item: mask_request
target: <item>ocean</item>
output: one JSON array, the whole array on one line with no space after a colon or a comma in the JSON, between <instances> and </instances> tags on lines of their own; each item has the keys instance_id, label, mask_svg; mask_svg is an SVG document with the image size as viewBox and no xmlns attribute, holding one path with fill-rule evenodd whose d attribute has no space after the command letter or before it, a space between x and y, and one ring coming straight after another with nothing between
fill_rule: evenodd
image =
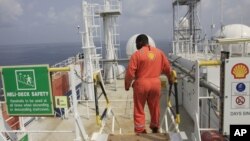
<instances>
[{"instance_id":1,"label":"ocean","mask_svg":"<svg viewBox=\"0 0 250 141\"><path fill-rule=\"evenodd\" d=\"M82 52L81 45L81 43L43 43L39 44L34 44L12 45L0 45L0 67L3 66L8 66L27 65L31 65L48 64L51 66L77 54L77 53ZM171 52L170 42L164 41L156 41L156 46L162 50L167 54L167 53ZM125 41L121 41L120 44L120 50L118 53L118 57L121 58L127 58L126 51L126 46L127 42ZM2 89L0 89L0 100L3 100L3 93ZM127 62L121 62L120 65L127 66ZM2 87L1 74L0 76L0 88L3 88Z\"/></svg>"},{"instance_id":2,"label":"ocean","mask_svg":"<svg viewBox=\"0 0 250 141\"><path fill-rule=\"evenodd\" d=\"M67 59L68 57L75 56L77 53L82 52L81 45L80 41L79 43L46 43L34 44L12 45L0 45L0 66L4 66L25 65L47 64L52 65L60 62L63 60ZM156 41L156 46L163 50L166 54L170 52L171 50L170 43L167 41ZM127 58L126 53L126 41L121 41L120 44L120 50L118 54L120 59L121 58Z\"/></svg>"},{"instance_id":3,"label":"ocean","mask_svg":"<svg viewBox=\"0 0 250 141\"><path fill-rule=\"evenodd\" d=\"M73 56L79 52L81 51L81 44L79 43L43 43L41 44L36 44L16 45L0 45L0 66L19 65L25 65L44 64L48 64L52 65L66 59L71 56Z\"/></svg>"}]
</instances>

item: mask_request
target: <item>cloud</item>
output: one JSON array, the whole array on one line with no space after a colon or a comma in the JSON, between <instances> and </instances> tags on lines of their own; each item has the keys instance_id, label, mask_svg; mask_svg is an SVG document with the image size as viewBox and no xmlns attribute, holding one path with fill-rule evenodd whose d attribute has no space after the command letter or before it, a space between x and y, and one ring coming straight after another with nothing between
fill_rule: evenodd
<instances>
[{"instance_id":1,"label":"cloud","mask_svg":"<svg viewBox=\"0 0 250 141\"><path fill-rule=\"evenodd\" d=\"M233 1L227 2L229 1L224 2L225 4L224 16L225 22L232 24L235 23L244 24L249 26L250 24L249 13L250 1L248 0L241 0L240 3L240 5L238 1Z\"/></svg>"},{"instance_id":2,"label":"cloud","mask_svg":"<svg viewBox=\"0 0 250 141\"><path fill-rule=\"evenodd\" d=\"M50 41L55 37L49 34L60 35L58 38L65 37L63 41L68 38L68 40L76 40L74 36L76 31L75 30L77 25L82 25L81 0L75 0L71 1L67 0L0 0L0 26L1 30L0 35L0 44L5 38L8 33L10 37L14 38L19 31L20 36L27 35L33 38L37 38L37 42L42 39ZM119 29L120 39L127 39L134 34L139 33L146 33L152 36L152 38L172 38L173 17L172 0L121 0L122 6L122 13L119 17ZM224 24L241 23L250 26L249 10L250 4L250 0L222 0L223 2ZM220 0L202 0L198 6L198 12L203 32L204 30L208 36L211 31L211 24L214 23L216 28L220 28ZM187 7L181 6L179 16L184 16L186 13ZM103 1L97 0L87 0L94 3L103 4ZM15 24L15 28L3 28L9 26L14 27L13 24ZM214 33L217 29L213 29ZM20 37L16 37L17 41ZM61 34L66 33L68 34Z\"/></svg>"},{"instance_id":3,"label":"cloud","mask_svg":"<svg viewBox=\"0 0 250 141\"><path fill-rule=\"evenodd\" d=\"M39 16L42 17L46 18L44 20L51 24L66 24L66 25L70 24L74 24L78 22L79 23L81 19L81 15L80 11L81 11L80 7L71 6L73 7L68 7L62 11L56 10L56 8L54 7L50 7L47 12L47 16Z\"/></svg>"},{"instance_id":4,"label":"cloud","mask_svg":"<svg viewBox=\"0 0 250 141\"><path fill-rule=\"evenodd\" d=\"M65 22L66 24L77 23L81 22L82 18L81 12L81 8L80 7L72 6L73 7L69 7L64 10L59 16L62 22Z\"/></svg>"},{"instance_id":5,"label":"cloud","mask_svg":"<svg viewBox=\"0 0 250 141\"><path fill-rule=\"evenodd\" d=\"M47 14L49 21L51 21L51 23L56 23L58 15L57 17L57 15L55 11L55 8L54 7L50 7Z\"/></svg>"},{"instance_id":6,"label":"cloud","mask_svg":"<svg viewBox=\"0 0 250 141\"><path fill-rule=\"evenodd\" d=\"M121 17L121 28L121 38L126 39L135 34L140 33L145 33L150 35L154 38L158 38L162 39L162 38L166 39L168 34L171 35L170 28L171 30L172 18L172 5L171 1L153 0L135 0L137 1L131 0L127 0L122 2L122 9L123 9Z\"/></svg>"},{"instance_id":7,"label":"cloud","mask_svg":"<svg viewBox=\"0 0 250 141\"><path fill-rule=\"evenodd\" d=\"M0 0L0 27L5 27L13 25L13 23L17 21L19 16L21 16L23 13L23 9L20 3L16 0Z\"/></svg>"},{"instance_id":8,"label":"cloud","mask_svg":"<svg viewBox=\"0 0 250 141\"><path fill-rule=\"evenodd\" d=\"M121 3L123 4L122 8L123 7L125 13L122 13L126 15L126 16L139 17L145 17L154 15L163 14L162 11L164 9L163 6L166 6L166 2L162 2L161 0L153 0L155 1L149 0L136 0L136 2L133 0L126 0L126 2ZM162 4L159 4L160 3Z\"/></svg>"}]
</instances>

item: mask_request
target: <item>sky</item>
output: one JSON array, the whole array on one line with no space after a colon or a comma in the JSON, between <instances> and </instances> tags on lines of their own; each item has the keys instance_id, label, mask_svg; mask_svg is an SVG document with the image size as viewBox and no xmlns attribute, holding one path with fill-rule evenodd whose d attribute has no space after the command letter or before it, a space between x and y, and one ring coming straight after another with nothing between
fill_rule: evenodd
<instances>
[{"instance_id":1,"label":"sky","mask_svg":"<svg viewBox=\"0 0 250 141\"><path fill-rule=\"evenodd\" d=\"M82 24L81 4L82 0L0 0L0 45L15 44L51 43L66 42L80 42L81 40L80 36L77 31L77 26ZM119 18L120 32L120 39L127 41L132 35L140 33L146 33L156 40L171 40L172 36L172 25L173 21L172 14L173 16L172 7L172 0L121 0L122 4L122 13ZM223 25L241 23L250 26L250 20L249 16L250 10L250 0L223 0ZM210 27L212 23L217 27L212 30L216 30L220 27L221 19L221 4L220 6L221 0L202 0L198 7L200 10L199 15L201 24L204 32L208 35L212 33ZM87 0L96 2L97 1L102 4L103 0ZM181 7L182 12L185 8Z\"/></svg>"}]
</instances>

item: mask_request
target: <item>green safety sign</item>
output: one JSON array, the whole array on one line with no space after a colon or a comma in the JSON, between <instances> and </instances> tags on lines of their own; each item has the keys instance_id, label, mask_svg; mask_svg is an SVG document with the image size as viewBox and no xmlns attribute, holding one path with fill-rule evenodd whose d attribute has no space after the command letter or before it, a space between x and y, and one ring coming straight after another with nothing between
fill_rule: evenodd
<instances>
[{"instance_id":1,"label":"green safety sign","mask_svg":"<svg viewBox=\"0 0 250 141\"><path fill-rule=\"evenodd\" d=\"M29 141L28 134L26 134L18 141Z\"/></svg>"},{"instance_id":2,"label":"green safety sign","mask_svg":"<svg viewBox=\"0 0 250 141\"><path fill-rule=\"evenodd\" d=\"M2 74L4 89L5 98L7 106L7 111L9 115L15 115L19 116L22 115L26 116L49 115L53 115L54 113L51 92L50 76L48 70L48 65L39 65L33 66L30 65L26 66L10 66L2 68Z\"/></svg>"}]
</instances>

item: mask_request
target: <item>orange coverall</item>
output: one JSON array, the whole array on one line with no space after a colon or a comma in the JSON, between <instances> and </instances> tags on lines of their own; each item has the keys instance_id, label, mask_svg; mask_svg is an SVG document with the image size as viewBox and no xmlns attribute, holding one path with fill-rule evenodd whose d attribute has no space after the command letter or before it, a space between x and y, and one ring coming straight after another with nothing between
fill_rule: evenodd
<instances>
[{"instance_id":1,"label":"orange coverall","mask_svg":"<svg viewBox=\"0 0 250 141\"><path fill-rule=\"evenodd\" d=\"M160 91L161 87L160 76L162 72L170 79L171 66L168 60L162 51L154 47L147 45L136 51L131 57L126 71L125 80L125 89L128 90L133 80L134 80L132 85L133 89L134 96L133 94L134 104L134 126L135 132L139 133L145 130L145 115L144 110L145 104L147 101L149 109L151 118L150 129L159 128L160 106L159 107L160 101Z\"/></svg>"}]
</instances>

